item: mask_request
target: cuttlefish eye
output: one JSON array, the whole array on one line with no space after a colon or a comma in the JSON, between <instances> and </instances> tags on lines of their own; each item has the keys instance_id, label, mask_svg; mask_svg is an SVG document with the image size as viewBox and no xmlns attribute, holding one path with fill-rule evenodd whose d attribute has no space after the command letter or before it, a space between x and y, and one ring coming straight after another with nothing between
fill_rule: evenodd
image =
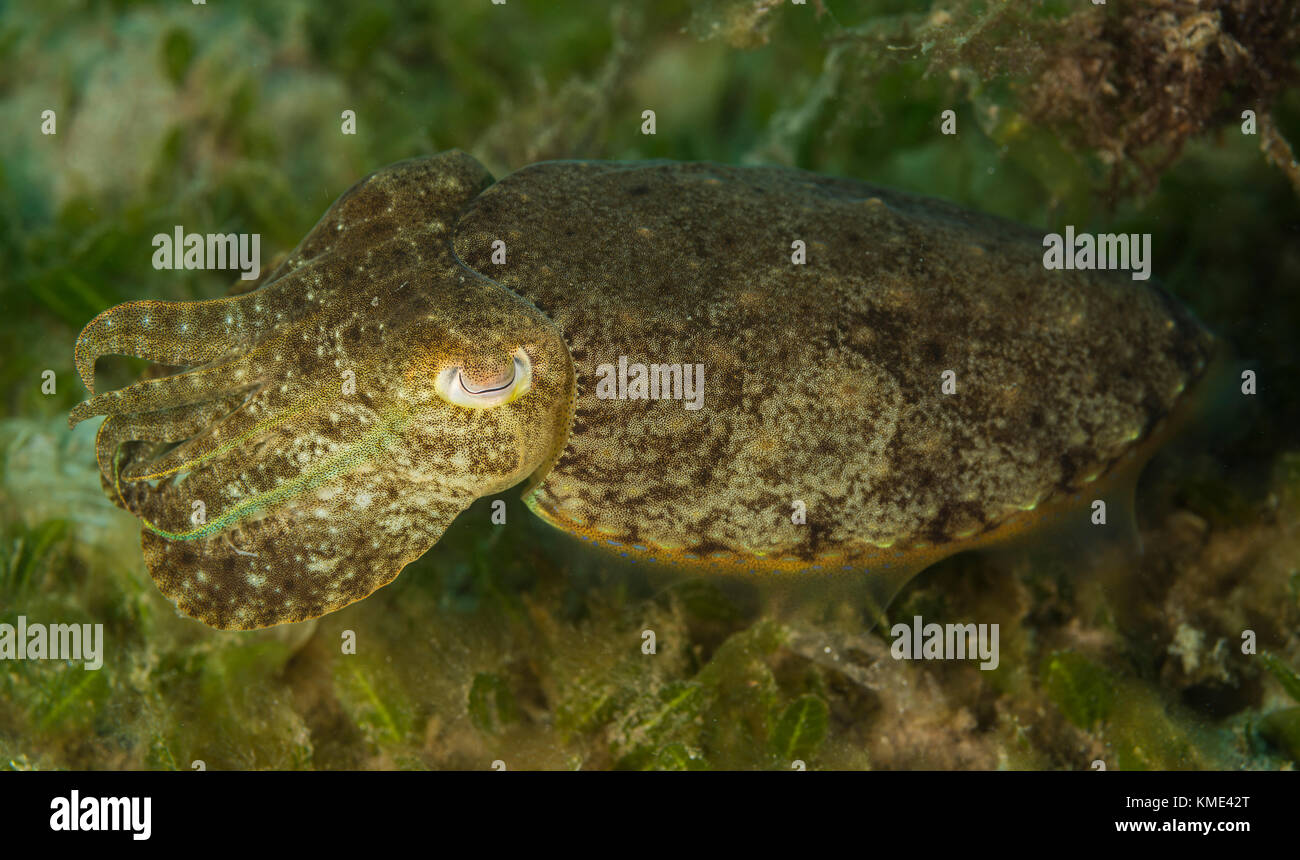
<instances>
[{"instance_id":1,"label":"cuttlefish eye","mask_svg":"<svg viewBox=\"0 0 1300 860\"><path fill-rule=\"evenodd\" d=\"M442 398L453 404L473 408L491 408L517 399L530 389L532 377L532 364L526 352L521 348L514 352L512 361L508 363L502 372L490 378L470 377L463 368L455 365L444 368L437 377L436 390Z\"/></svg>"}]
</instances>

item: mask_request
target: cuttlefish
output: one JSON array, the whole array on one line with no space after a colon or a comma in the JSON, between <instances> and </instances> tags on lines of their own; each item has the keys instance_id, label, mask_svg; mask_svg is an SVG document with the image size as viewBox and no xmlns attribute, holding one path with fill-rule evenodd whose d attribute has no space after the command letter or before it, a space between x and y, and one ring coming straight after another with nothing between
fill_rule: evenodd
<instances>
[{"instance_id":1,"label":"cuttlefish","mask_svg":"<svg viewBox=\"0 0 1300 860\"><path fill-rule=\"evenodd\" d=\"M104 414L96 451L105 492L141 521L143 557L159 589L185 614L217 628L251 629L318 617L372 594L433 545L473 500L521 484L526 505L546 522L619 555L757 577L835 576L861 579L887 597L920 568L964 549L990 545L1093 498L1091 489L1149 455L1210 360L1215 338L1161 288L1114 273L1044 268L1042 233L926 197L796 170L697 163L562 161L534 164L497 181L471 156L454 151L388 165L341 195L296 249L252 289L201 302L134 301L105 310L85 327L74 346L77 371L93 395L95 360L106 354L134 355L166 368L120 390L98 393L72 410L71 424Z\"/></svg>"}]
</instances>

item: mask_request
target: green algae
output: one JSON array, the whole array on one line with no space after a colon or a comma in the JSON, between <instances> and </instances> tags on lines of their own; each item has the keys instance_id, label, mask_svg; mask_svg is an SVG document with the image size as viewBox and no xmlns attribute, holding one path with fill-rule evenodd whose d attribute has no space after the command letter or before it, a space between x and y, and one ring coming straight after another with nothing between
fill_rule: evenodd
<instances>
[{"instance_id":1,"label":"green algae","mask_svg":"<svg viewBox=\"0 0 1300 860\"><path fill-rule=\"evenodd\" d=\"M1261 719L1258 728L1260 735L1293 762L1300 763L1300 706L1272 712Z\"/></svg>"},{"instance_id":2,"label":"green algae","mask_svg":"<svg viewBox=\"0 0 1300 860\"><path fill-rule=\"evenodd\" d=\"M474 678L469 694L468 709L471 721L481 731L493 732L506 725L515 722L518 718L516 706L512 692L503 678L495 673L480 672Z\"/></svg>"},{"instance_id":3,"label":"green algae","mask_svg":"<svg viewBox=\"0 0 1300 860\"><path fill-rule=\"evenodd\" d=\"M1285 692L1296 702L1300 702L1300 676L1275 655L1265 651L1260 655L1261 659L1269 673L1274 677Z\"/></svg>"},{"instance_id":4,"label":"green algae","mask_svg":"<svg viewBox=\"0 0 1300 860\"><path fill-rule=\"evenodd\" d=\"M336 693L343 708L368 741L375 747L405 742L413 728L413 709L405 697L401 684L386 667L373 664L360 666L357 661L340 661L335 664Z\"/></svg>"},{"instance_id":5,"label":"green algae","mask_svg":"<svg viewBox=\"0 0 1300 860\"><path fill-rule=\"evenodd\" d=\"M822 698L814 695L804 695L790 704L776 722L771 734L770 743L778 759L791 762L800 761L814 756L822 744L828 731L829 711L827 704Z\"/></svg>"},{"instance_id":6,"label":"green algae","mask_svg":"<svg viewBox=\"0 0 1300 860\"><path fill-rule=\"evenodd\" d=\"M1270 746L1294 762L1300 763L1300 707L1289 707L1271 711L1260 718L1255 726L1259 736ZM1264 651L1260 657L1266 669L1285 693L1295 702L1300 702L1300 675L1275 655Z\"/></svg>"},{"instance_id":7,"label":"green algae","mask_svg":"<svg viewBox=\"0 0 1300 860\"><path fill-rule=\"evenodd\" d=\"M709 769L706 763L698 752L680 743L674 743L666 746L661 749L655 762L655 769L667 771L700 771Z\"/></svg>"},{"instance_id":8,"label":"green algae","mask_svg":"<svg viewBox=\"0 0 1300 860\"><path fill-rule=\"evenodd\" d=\"M187 29L176 27L165 33L162 40L159 61L162 71L173 85L177 86L181 85L189 69L196 50L195 40Z\"/></svg>"},{"instance_id":9,"label":"green algae","mask_svg":"<svg viewBox=\"0 0 1300 860\"><path fill-rule=\"evenodd\" d=\"M1100 667L1078 654L1067 652L1060 652L1046 657L1042 670L1042 682L1048 696L1075 726L1089 730L1097 723L1105 720L1111 715L1116 699L1113 679Z\"/></svg>"}]
</instances>

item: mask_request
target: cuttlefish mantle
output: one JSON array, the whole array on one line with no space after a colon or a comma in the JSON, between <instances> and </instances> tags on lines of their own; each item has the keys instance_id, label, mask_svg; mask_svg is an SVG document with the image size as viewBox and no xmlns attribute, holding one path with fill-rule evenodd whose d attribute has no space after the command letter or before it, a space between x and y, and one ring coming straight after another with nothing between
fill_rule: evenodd
<instances>
[{"instance_id":1,"label":"cuttlefish mantle","mask_svg":"<svg viewBox=\"0 0 1300 860\"><path fill-rule=\"evenodd\" d=\"M183 613L219 628L249 629L317 617L373 593L434 544L450 522L476 499L522 483L529 508L554 525L620 554L748 573L834 571L898 586L899 573L1024 529L1121 465L1145 456L1205 368L1215 342L1190 314L1158 287L1097 272L1044 270L1040 234L936 200L795 170L665 162L551 162L532 165L497 182L470 156L455 151L384 167L344 193L281 266L252 290L209 302L130 302L103 312L77 338L75 364L91 393L98 356L128 353L180 370L95 396L73 409L71 423L104 414L97 445L102 482L111 499L141 520L144 559L159 588ZM621 361L704 369L708 382L698 409L684 410L681 399L598 397L599 370Z\"/></svg>"}]
</instances>

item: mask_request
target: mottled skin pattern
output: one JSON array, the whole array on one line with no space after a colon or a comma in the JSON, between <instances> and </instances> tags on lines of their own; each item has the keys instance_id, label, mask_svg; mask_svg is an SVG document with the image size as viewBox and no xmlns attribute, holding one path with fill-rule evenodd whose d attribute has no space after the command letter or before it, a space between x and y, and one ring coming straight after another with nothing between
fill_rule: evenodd
<instances>
[{"instance_id":1,"label":"mottled skin pattern","mask_svg":"<svg viewBox=\"0 0 1300 860\"><path fill-rule=\"evenodd\" d=\"M89 387L98 355L124 352L187 370L87 400L71 419L109 414L100 435L101 472L112 497L143 520L145 558L159 587L186 613L220 628L250 628L314 617L370 594L426 550L470 501L531 477L525 495L534 511L561 528L633 555L746 570L865 569L892 557L898 570L972 546L1076 493L1143 445L1205 369L1214 341L1190 315L1160 290L1120 275L1043 269L1041 234L930 199L792 170L670 163L553 162L534 165L496 182L471 158L455 151L382 169L344 195L282 267L252 292L206 303L130 302L92 320L77 343L76 364ZM691 412L678 400L597 399L596 368L623 356L630 362L703 364L704 408ZM461 367L469 380L497 378L520 346L533 362L532 389L491 410L458 407L434 394L431 381L443 367ZM807 264L790 261L795 239L807 243ZM791 522L795 499L807 505L807 524ZM945 370L955 372L956 393L940 391ZM206 523L192 521L195 500L206 504ZM493 241L505 242L505 263L493 262ZM355 394L340 393L348 370L355 374Z\"/></svg>"},{"instance_id":2,"label":"mottled skin pattern","mask_svg":"<svg viewBox=\"0 0 1300 860\"><path fill-rule=\"evenodd\" d=\"M317 617L370 594L433 545L451 520L477 497L508 488L549 463L564 440L571 411L573 367L556 328L528 303L459 265L450 251L448 230L457 211L491 179L476 162L458 152L401 163L372 175L341 197L277 272L251 293L206 303L135 302L110 309L88 325L77 344L77 365L92 391L94 361L102 353L129 353L190 370L97 396L74 409L71 421L107 413L98 444L102 474L115 499L142 519L144 560L159 587L183 612L216 627L246 629ZM487 379L500 373L521 346L533 362L530 394L492 410L462 409L438 397L431 386L438 370L450 363ZM204 503L204 522L195 522L194 502Z\"/></svg>"},{"instance_id":3,"label":"mottled skin pattern","mask_svg":"<svg viewBox=\"0 0 1300 860\"><path fill-rule=\"evenodd\" d=\"M928 547L954 551L997 530L1015 513L1066 497L1093 480L1149 434L1206 366L1213 339L1164 292L1120 274L1044 270L1042 234L936 200L793 170L671 163L553 162L533 165L503 179L472 201L457 225L454 246L463 261L535 303L561 327L576 364L579 394L570 442L533 499L534 509L558 525L594 538L716 559L735 567L844 567ZM674 401L597 399L595 369L622 354L630 361L697 362L706 366L705 407L692 413ZM490 241L504 238L510 251L505 266L490 263ZM807 264L792 264L792 241L806 242ZM806 502L807 524L792 523L793 499ZM955 371L956 394L941 393L943 371Z\"/></svg>"}]
</instances>

